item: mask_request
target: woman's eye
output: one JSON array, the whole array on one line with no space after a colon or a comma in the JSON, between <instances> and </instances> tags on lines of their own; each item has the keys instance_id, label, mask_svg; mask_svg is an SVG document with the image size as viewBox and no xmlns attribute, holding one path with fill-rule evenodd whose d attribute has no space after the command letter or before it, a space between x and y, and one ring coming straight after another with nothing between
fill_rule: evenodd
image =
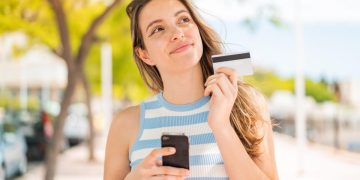
<instances>
[{"instance_id":1,"label":"woman's eye","mask_svg":"<svg viewBox=\"0 0 360 180\"><path fill-rule=\"evenodd\" d=\"M183 23L185 23L190 22L190 18L186 17L182 18L180 22Z\"/></svg>"},{"instance_id":2,"label":"woman's eye","mask_svg":"<svg viewBox=\"0 0 360 180\"><path fill-rule=\"evenodd\" d=\"M164 30L162 27L156 27L152 32L151 34L153 34L161 31Z\"/></svg>"}]
</instances>

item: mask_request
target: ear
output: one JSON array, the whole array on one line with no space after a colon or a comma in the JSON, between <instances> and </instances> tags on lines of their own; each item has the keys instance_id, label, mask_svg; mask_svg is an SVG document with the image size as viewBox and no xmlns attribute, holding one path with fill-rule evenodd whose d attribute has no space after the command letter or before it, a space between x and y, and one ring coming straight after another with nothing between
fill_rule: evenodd
<instances>
[{"instance_id":1,"label":"ear","mask_svg":"<svg viewBox=\"0 0 360 180\"><path fill-rule=\"evenodd\" d=\"M137 55L142 61L151 66L154 66L155 64L155 62L150 59L146 50L139 47L136 47L135 51Z\"/></svg>"}]
</instances>

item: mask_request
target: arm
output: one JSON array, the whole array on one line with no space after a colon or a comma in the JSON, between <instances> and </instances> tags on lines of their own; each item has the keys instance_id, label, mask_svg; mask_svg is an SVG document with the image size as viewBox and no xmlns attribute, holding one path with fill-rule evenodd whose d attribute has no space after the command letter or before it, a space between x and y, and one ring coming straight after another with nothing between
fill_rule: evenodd
<instances>
[{"instance_id":1,"label":"arm","mask_svg":"<svg viewBox=\"0 0 360 180\"><path fill-rule=\"evenodd\" d=\"M257 101L260 106L261 111L263 119L263 123L258 123L259 134L263 136L263 140L260 144L260 149L262 153L258 158L252 159L247 153L243 145L239 139L235 131L232 127L230 123L228 123L224 126L219 128L213 128L216 140L218 144L225 163L226 171L231 179L278 179L277 170L275 161L274 152L273 137L272 126L269 114L266 101L262 95L257 95L259 96L254 97Z\"/></svg>"},{"instance_id":2,"label":"arm","mask_svg":"<svg viewBox=\"0 0 360 180\"><path fill-rule=\"evenodd\" d=\"M263 141L260 144L260 148L262 153L257 159L252 159L247 153L243 145L236 134L230 123L222 127L214 128L214 134L225 163L225 167L226 171L231 179L278 179L276 167L274 154L273 135L271 126L270 117L264 122L262 127L259 127L259 131L262 131L264 135Z\"/></svg>"},{"instance_id":3,"label":"arm","mask_svg":"<svg viewBox=\"0 0 360 180\"><path fill-rule=\"evenodd\" d=\"M137 125L139 121L139 107L130 107L118 113L112 122L108 136L106 148L104 168L104 180L115 180L124 179L130 171L128 155L130 143L133 137L137 137L133 134L138 132L138 127Z\"/></svg>"},{"instance_id":4,"label":"arm","mask_svg":"<svg viewBox=\"0 0 360 180\"><path fill-rule=\"evenodd\" d=\"M235 71L230 68L220 68L216 70L215 74L209 77L206 81L204 95L208 95L212 94L210 102L210 106L208 118L208 122L213 132L223 158L226 171L230 179L278 179L274 155L273 139L272 134L272 127L267 105L267 103L262 95L251 88L249 90L253 99L259 107L261 116L256 125L258 129L258 133L259 137L263 137L263 141L259 144L261 153L259 157L252 159L248 154L244 146L238 137L230 122L230 114L238 93L237 76Z\"/></svg>"}]
</instances>

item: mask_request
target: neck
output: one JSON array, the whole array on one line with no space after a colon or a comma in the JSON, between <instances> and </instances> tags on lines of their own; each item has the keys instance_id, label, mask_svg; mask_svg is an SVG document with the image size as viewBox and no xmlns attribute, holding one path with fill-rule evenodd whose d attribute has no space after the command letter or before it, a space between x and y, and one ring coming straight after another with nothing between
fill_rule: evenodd
<instances>
[{"instance_id":1,"label":"neck","mask_svg":"<svg viewBox=\"0 0 360 180\"><path fill-rule=\"evenodd\" d=\"M191 103L203 97L204 91L204 87L202 73L200 64L199 64L194 68L178 74L166 74L163 79L164 87L163 95L166 100L171 103L176 104L186 104Z\"/></svg>"}]
</instances>

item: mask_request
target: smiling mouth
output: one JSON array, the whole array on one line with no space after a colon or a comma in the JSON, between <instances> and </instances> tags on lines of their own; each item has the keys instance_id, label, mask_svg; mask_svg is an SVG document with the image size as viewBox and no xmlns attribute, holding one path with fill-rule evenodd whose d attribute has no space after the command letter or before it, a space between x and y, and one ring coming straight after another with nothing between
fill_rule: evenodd
<instances>
[{"instance_id":1,"label":"smiling mouth","mask_svg":"<svg viewBox=\"0 0 360 180\"><path fill-rule=\"evenodd\" d=\"M191 47L192 46L194 45L192 44L188 44L184 45L171 52L171 54L179 53L184 51Z\"/></svg>"}]
</instances>

